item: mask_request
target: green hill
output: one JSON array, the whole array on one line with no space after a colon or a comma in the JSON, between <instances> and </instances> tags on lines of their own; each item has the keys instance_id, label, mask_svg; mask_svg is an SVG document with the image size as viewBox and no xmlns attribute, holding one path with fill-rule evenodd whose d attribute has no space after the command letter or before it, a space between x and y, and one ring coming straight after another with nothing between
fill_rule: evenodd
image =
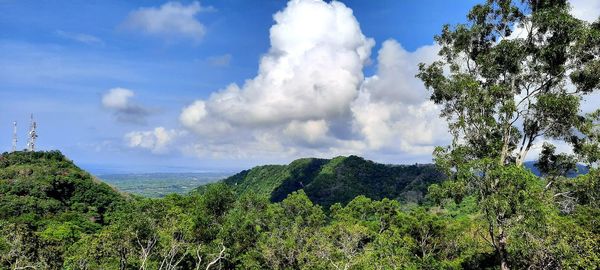
<instances>
[{"instance_id":1,"label":"green hill","mask_svg":"<svg viewBox=\"0 0 600 270\"><path fill-rule=\"evenodd\" d=\"M186 195L173 194L157 199L121 194L80 169L57 151L45 152L19 152L0 155L0 269L325 269L338 265L352 269L499 269L497 255L486 234L481 233L489 228L476 195L468 195L458 201L453 197L432 198L425 203L408 205L391 199L371 200L386 197L403 201L419 201L430 183L439 181L444 177L431 165L383 165L354 156L329 159L301 159L286 165L256 167ZM516 270L528 265L547 265L546 260L537 258L542 253L557 259L552 264L559 269L598 269L598 235L598 170L570 179L558 179L549 190L546 181L519 167L507 167L500 176L524 184L510 185L495 197L503 200L522 213L518 218L533 226L517 226L508 232L511 261ZM561 210L564 201L553 199L567 191L576 205L567 212ZM323 209L337 201L346 205ZM437 191L448 187L438 184Z\"/></svg>"},{"instance_id":2,"label":"green hill","mask_svg":"<svg viewBox=\"0 0 600 270\"><path fill-rule=\"evenodd\" d=\"M243 171L222 181L230 186L239 194L249 192L268 197L274 202L282 201L292 192L302 189L313 202L326 207L338 202L346 204L360 194L372 199L392 198L402 201L419 202L430 184L439 182L445 177L431 165L392 165L380 164L355 156L341 157L330 159L304 158L296 160L288 165L273 165L259 166L252 169Z\"/></svg>"},{"instance_id":3,"label":"green hill","mask_svg":"<svg viewBox=\"0 0 600 270\"><path fill-rule=\"evenodd\" d=\"M97 180L88 173L80 169L58 151L47 152L21 152L5 153L0 156L0 260L12 262L14 268L21 261L27 260L36 261L39 267L57 269L61 267L61 257L68 246L78 240L80 236L98 231L107 223L106 216L121 205L126 198L108 185Z\"/></svg>"},{"instance_id":4,"label":"green hill","mask_svg":"<svg viewBox=\"0 0 600 270\"><path fill-rule=\"evenodd\" d=\"M58 151L51 151L47 152L21 152L7 153L0 155L0 203L0 219L17 219L25 217L31 218L41 214L46 215L58 215L73 211L83 213L90 219L101 222L105 213L111 209L124 198L122 194L103 182L96 180L93 176L79 168Z\"/></svg>"}]
</instances>

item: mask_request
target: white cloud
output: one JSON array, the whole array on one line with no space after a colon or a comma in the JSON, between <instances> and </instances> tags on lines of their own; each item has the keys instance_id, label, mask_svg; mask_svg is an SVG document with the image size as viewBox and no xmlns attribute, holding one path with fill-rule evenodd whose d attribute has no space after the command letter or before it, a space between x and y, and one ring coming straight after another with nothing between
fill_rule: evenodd
<instances>
[{"instance_id":1,"label":"white cloud","mask_svg":"<svg viewBox=\"0 0 600 270\"><path fill-rule=\"evenodd\" d=\"M117 87L108 90L102 97L101 102L103 107L115 113L116 116L119 121L134 123L142 123L145 121L145 117L149 114L149 110L133 103L129 100L135 95L133 91L128 89Z\"/></svg>"},{"instance_id":2,"label":"white cloud","mask_svg":"<svg viewBox=\"0 0 600 270\"><path fill-rule=\"evenodd\" d=\"M591 23L594 22L600 18L600 1L596 0L570 0L571 9L570 12L573 16L577 18ZM518 25L507 39L526 38L529 31L531 27L531 22L527 22L526 24L522 25Z\"/></svg>"},{"instance_id":3,"label":"white cloud","mask_svg":"<svg viewBox=\"0 0 600 270\"><path fill-rule=\"evenodd\" d=\"M417 66L421 62L433 62L437 57L438 47L434 45L421 47L414 52L409 52L402 48L400 44L394 40L387 40L383 44L378 54L378 65L377 74L366 79L362 86L359 96L351 106L354 118L354 126L364 138L368 146L373 149L390 148L395 148L402 152L422 155L431 153L434 146L448 140L448 135L445 122L438 117L440 109L428 99L428 94L420 80L414 77L418 70Z\"/></svg>"},{"instance_id":4,"label":"white cloud","mask_svg":"<svg viewBox=\"0 0 600 270\"><path fill-rule=\"evenodd\" d=\"M134 96L134 92L128 89L122 88L116 87L118 88L113 88L109 90L102 97L102 105L107 108L114 109L126 109L130 104L129 99Z\"/></svg>"},{"instance_id":5,"label":"white cloud","mask_svg":"<svg viewBox=\"0 0 600 270\"><path fill-rule=\"evenodd\" d=\"M363 78L362 69L364 63L368 58L370 50L374 42L363 35L357 22L349 8L338 2L327 3L313 0L303 1L295 0L289 2L287 8L274 16L276 24L270 30L271 47L268 53L262 57L258 75L241 86L233 84L222 90L213 94L206 102L207 117L211 123L218 121L236 125L262 126L286 124L293 120L314 120L341 116L348 113L349 105L356 96ZM182 123L188 127L193 128L187 121ZM207 126L199 121L195 124Z\"/></svg>"},{"instance_id":6,"label":"white cloud","mask_svg":"<svg viewBox=\"0 0 600 270\"><path fill-rule=\"evenodd\" d=\"M188 38L198 42L203 37L206 31L205 26L196 19L196 15L203 11L208 11L214 9L201 6L199 2L193 2L187 5L176 2L168 2L157 8L155 7L144 7L130 13L123 24L127 29L140 31L148 35L164 37L168 39L177 38Z\"/></svg>"},{"instance_id":7,"label":"white cloud","mask_svg":"<svg viewBox=\"0 0 600 270\"><path fill-rule=\"evenodd\" d=\"M526 161L537 161L540 155L543 148L544 143L548 143L554 145L556 148L555 153L560 154L558 153L568 154L570 155L574 154L573 147L567 143L563 141L559 140L547 139L543 138L543 139L536 141L532 146L527 156Z\"/></svg>"},{"instance_id":8,"label":"white cloud","mask_svg":"<svg viewBox=\"0 0 600 270\"><path fill-rule=\"evenodd\" d=\"M589 22L593 22L599 19L600 15L600 1L596 0L572 0L570 1L572 9L571 13L576 17L582 20L585 20Z\"/></svg>"},{"instance_id":9,"label":"white cloud","mask_svg":"<svg viewBox=\"0 0 600 270\"><path fill-rule=\"evenodd\" d=\"M125 139L129 147L134 148L140 148L147 149L155 153L164 153L168 151L168 146L177 138L185 134L185 132L180 131L172 129L168 130L163 127L157 127L153 130L149 131L136 131L130 132L125 135Z\"/></svg>"},{"instance_id":10,"label":"white cloud","mask_svg":"<svg viewBox=\"0 0 600 270\"><path fill-rule=\"evenodd\" d=\"M366 79L363 88L367 89L371 95L371 99L375 101L389 101L400 102L406 104L417 104L421 103L429 97L421 81L414 76L418 71L418 64L421 62L431 63L438 58L437 53L440 48L436 45L422 46L414 52L407 52L396 40L388 40L383 43L381 48L378 53L378 67L377 74Z\"/></svg>"},{"instance_id":11,"label":"white cloud","mask_svg":"<svg viewBox=\"0 0 600 270\"><path fill-rule=\"evenodd\" d=\"M207 115L206 107L206 103L202 100L198 100L183 110L180 116L180 120L183 125L190 127L196 125Z\"/></svg>"},{"instance_id":12,"label":"white cloud","mask_svg":"<svg viewBox=\"0 0 600 270\"><path fill-rule=\"evenodd\" d=\"M103 45L104 43L101 39L95 36L87 34L81 33L75 33L67 32L60 30L59 30L55 33L59 36L66 39L72 40L89 45Z\"/></svg>"},{"instance_id":13,"label":"white cloud","mask_svg":"<svg viewBox=\"0 0 600 270\"><path fill-rule=\"evenodd\" d=\"M392 40L386 41L379 52L377 74L365 79L362 70L369 61L370 52L374 44L373 40L364 36L352 11L343 4L335 1L328 3L316 0L291 0L285 9L274 15L275 23L270 30L271 49L261 59L257 76L246 81L242 86L232 84L214 93L207 100L198 100L183 109L180 118L180 123L198 136L198 142L186 150L189 154L245 158L259 156L329 156L339 154L375 154L381 151L426 156L430 154L435 144L447 138L446 124L438 118L439 108L427 100L427 94L421 82L415 78L418 62L432 62L437 56L437 46L426 46L414 52L405 51L398 42Z\"/></svg>"},{"instance_id":14,"label":"white cloud","mask_svg":"<svg viewBox=\"0 0 600 270\"><path fill-rule=\"evenodd\" d=\"M597 21L600 16L600 1L596 0L571 0L571 14L577 18L591 23ZM572 154L573 152L572 146L563 141L554 140L541 137L541 139L536 141L527 155L525 160L537 160L542 149L543 144L547 142L557 146L557 153L563 153ZM580 111L581 114L589 113L598 109L598 104L600 104L600 93L594 93L582 96ZM531 27L531 23L519 26L508 38L509 39L522 38L520 39L526 38L527 34ZM565 87L570 91L574 91L575 87L571 81L567 80ZM515 96L519 99L518 100L523 98L524 93ZM518 120L517 124L522 124L522 122Z\"/></svg>"},{"instance_id":15,"label":"white cloud","mask_svg":"<svg viewBox=\"0 0 600 270\"><path fill-rule=\"evenodd\" d=\"M583 20L590 22L594 22L600 19L600 0L571 0L570 2L572 7L571 14L576 17ZM598 109L598 104L600 104L600 93L596 92L585 96L584 95L581 104L581 113L589 113L594 111ZM567 85L568 88L572 89L574 88L573 84L569 81ZM559 146L557 151L561 151L561 147ZM538 156L536 155L530 155L533 156Z\"/></svg>"},{"instance_id":16,"label":"white cloud","mask_svg":"<svg viewBox=\"0 0 600 270\"><path fill-rule=\"evenodd\" d=\"M284 134L289 137L308 144L314 144L326 140L329 129L328 124L325 120L321 119L322 120L312 120L301 122L295 120L289 123L283 131Z\"/></svg>"},{"instance_id":17,"label":"white cloud","mask_svg":"<svg viewBox=\"0 0 600 270\"><path fill-rule=\"evenodd\" d=\"M232 59L232 55L230 54L223 54L225 55L220 55L208 57L207 60L210 65L216 67L228 67L230 64Z\"/></svg>"}]
</instances>

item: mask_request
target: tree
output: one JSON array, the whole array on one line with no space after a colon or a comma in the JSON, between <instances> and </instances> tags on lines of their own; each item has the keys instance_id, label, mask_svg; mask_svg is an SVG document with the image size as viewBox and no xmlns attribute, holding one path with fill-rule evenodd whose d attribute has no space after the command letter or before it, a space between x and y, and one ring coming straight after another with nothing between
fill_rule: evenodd
<instances>
[{"instance_id":1,"label":"tree","mask_svg":"<svg viewBox=\"0 0 600 270\"><path fill-rule=\"evenodd\" d=\"M577 153L592 162L597 161L598 143L597 115L580 116L580 102L584 96L596 92L600 86L600 20L592 24L576 19L569 13L570 7L566 0L547 1L533 0L488 0L483 4L475 5L467 16L469 22L454 27L444 26L440 35L435 37L439 46L441 59L429 65L420 64L418 77L431 92L431 100L442 107L441 116L447 119L453 140L448 148L438 147L434 153L436 162L450 177L454 184L445 184L449 191L441 191L438 185L431 189L437 194L455 194L462 198L471 194L477 199L479 210L487 224L490 244L494 247L501 269L508 269L511 262L509 251L510 235L515 235L518 227L524 230L543 230L548 220L544 209L549 194L543 192L542 180L523 170L522 165L534 144L543 137L573 144ZM556 155L552 146L548 144L542 157L542 169L547 174L555 176L572 169L573 161L567 156ZM527 227L522 224L533 224L537 226Z\"/></svg>"},{"instance_id":2,"label":"tree","mask_svg":"<svg viewBox=\"0 0 600 270\"><path fill-rule=\"evenodd\" d=\"M542 174L543 175L552 179L561 176L567 176L569 172L574 172L577 168L577 160L571 155L563 153L555 154L556 148L553 144L544 143L538 161L535 166L539 169Z\"/></svg>"},{"instance_id":3,"label":"tree","mask_svg":"<svg viewBox=\"0 0 600 270\"><path fill-rule=\"evenodd\" d=\"M582 117L580 123L579 121L578 129L580 133L579 136L572 136L571 141L574 146L574 151L581 162L591 167L598 167L600 160L600 109L597 110Z\"/></svg>"},{"instance_id":4,"label":"tree","mask_svg":"<svg viewBox=\"0 0 600 270\"><path fill-rule=\"evenodd\" d=\"M236 266L248 269L255 269L260 268L260 259L261 255L257 250L257 242L260 240L261 232L268 231L268 226L273 218L270 214L269 207L271 206L267 197L260 197L251 193L247 193L240 196L233 207L227 214L217 237L227 249L227 253L228 257L224 261L225 267L233 268Z\"/></svg>"},{"instance_id":5,"label":"tree","mask_svg":"<svg viewBox=\"0 0 600 270\"><path fill-rule=\"evenodd\" d=\"M262 255L268 269L299 269L305 257L303 251L311 239L325 223L325 215L320 206L313 204L304 192L301 190L292 193L285 199L270 210L273 214L269 227L269 232L261 240L258 244L259 251Z\"/></svg>"},{"instance_id":6,"label":"tree","mask_svg":"<svg viewBox=\"0 0 600 270\"><path fill-rule=\"evenodd\" d=\"M468 15L469 24L460 24L454 27L444 26L441 35L434 37L441 48L439 52L442 59L430 65L420 64L418 76L431 91L431 100L442 107L441 115L448 120L450 130L454 138L450 151L465 149L467 159L490 157L497 159L500 164L522 164L535 142L541 138L555 139L569 142L574 134L580 119L578 115L582 97L597 91L600 86L600 21L590 24L570 16L568 1L506 0L489 0L484 4L476 5Z\"/></svg>"}]
</instances>

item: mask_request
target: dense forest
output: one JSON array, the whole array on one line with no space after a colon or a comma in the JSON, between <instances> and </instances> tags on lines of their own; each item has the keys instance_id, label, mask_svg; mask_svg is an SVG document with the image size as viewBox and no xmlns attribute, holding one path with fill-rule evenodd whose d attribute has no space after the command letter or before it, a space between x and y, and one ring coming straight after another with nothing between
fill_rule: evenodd
<instances>
[{"instance_id":1,"label":"dense forest","mask_svg":"<svg viewBox=\"0 0 600 270\"><path fill-rule=\"evenodd\" d=\"M583 112L581 104L586 96L598 93L600 86L600 20L588 23L572 17L566 0L490 0L474 7L467 16L468 23L444 27L436 38L441 59L430 64L420 64L418 76L430 92L431 101L441 107L453 139L450 145L436 148L433 154L435 167L378 165L355 156L330 159L302 159L285 166L262 166L239 174L185 195L170 195L160 199L145 198L119 192L78 168L58 151L5 153L0 156L0 269L504 269L600 269L600 108ZM536 159L537 176L525 167L525 161ZM570 146L570 153L557 152L557 144ZM584 174L574 175L573 171L582 166L587 168ZM542 145L538 156L531 157L535 145ZM417 191L421 196L407 196Z\"/></svg>"},{"instance_id":2,"label":"dense forest","mask_svg":"<svg viewBox=\"0 0 600 270\"><path fill-rule=\"evenodd\" d=\"M272 203L269 195L247 192L237 193L234 186L223 183L209 185L201 191L182 196L174 194L160 200L121 194L78 168L58 151L45 152L16 152L0 156L0 268L15 269L30 267L41 269L271 269L469 269L494 268L499 262L491 240L487 233L487 217L474 194L449 200L447 192L457 190L456 181L430 186L430 192L420 204L389 199L375 200L359 195L347 204L336 203L327 209L313 202L303 190L295 191L280 202ZM524 168L514 166L496 173L505 181L519 179L517 185L505 183L507 190L495 195L512 211L514 223L510 229L509 256L511 264L519 267L534 266L541 269L558 267L592 269L599 266L600 218L597 197L600 193L598 170L571 179L556 177L556 188L544 190L548 180L537 177ZM569 200L558 200L556 195L569 191Z\"/></svg>"},{"instance_id":3,"label":"dense forest","mask_svg":"<svg viewBox=\"0 0 600 270\"><path fill-rule=\"evenodd\" d=\"M336 203L345 204L360 195L377 200L385 198L395 199L401 202L421 202L429 184L440 183L445 176L432 165L390 165L374 163L357 156L341 157L331 159L304 158L296 160L288 165L268 165L256 167L239 173L221 181L231 187L237 195L249 193L267 197L273 202L280 202L293 192L302 189L312 202L327 208ZM197 189L201 192L211 185L205 185Z\"/></svg>"}]
</instances>

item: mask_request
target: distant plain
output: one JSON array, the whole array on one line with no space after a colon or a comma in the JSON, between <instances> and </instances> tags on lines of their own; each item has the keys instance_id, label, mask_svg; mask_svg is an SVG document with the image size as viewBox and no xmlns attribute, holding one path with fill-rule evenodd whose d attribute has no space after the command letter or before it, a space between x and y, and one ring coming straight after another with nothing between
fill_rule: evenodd
<instances>
[{"instance_id":1,"label":"distant plain","mask_svg":"<svg viewBox=\"0 0 600 270\"><path fill-rule=\"evenodd\" d=\"M172 193L184 194L201 185L211 183L227 177L233 175L233 173L225 172L203 172L201 173L132 173L110 174L103 174L97 175L97 177L124 192L147 197L160 198Z\"/></svg>"}]
</instances>

